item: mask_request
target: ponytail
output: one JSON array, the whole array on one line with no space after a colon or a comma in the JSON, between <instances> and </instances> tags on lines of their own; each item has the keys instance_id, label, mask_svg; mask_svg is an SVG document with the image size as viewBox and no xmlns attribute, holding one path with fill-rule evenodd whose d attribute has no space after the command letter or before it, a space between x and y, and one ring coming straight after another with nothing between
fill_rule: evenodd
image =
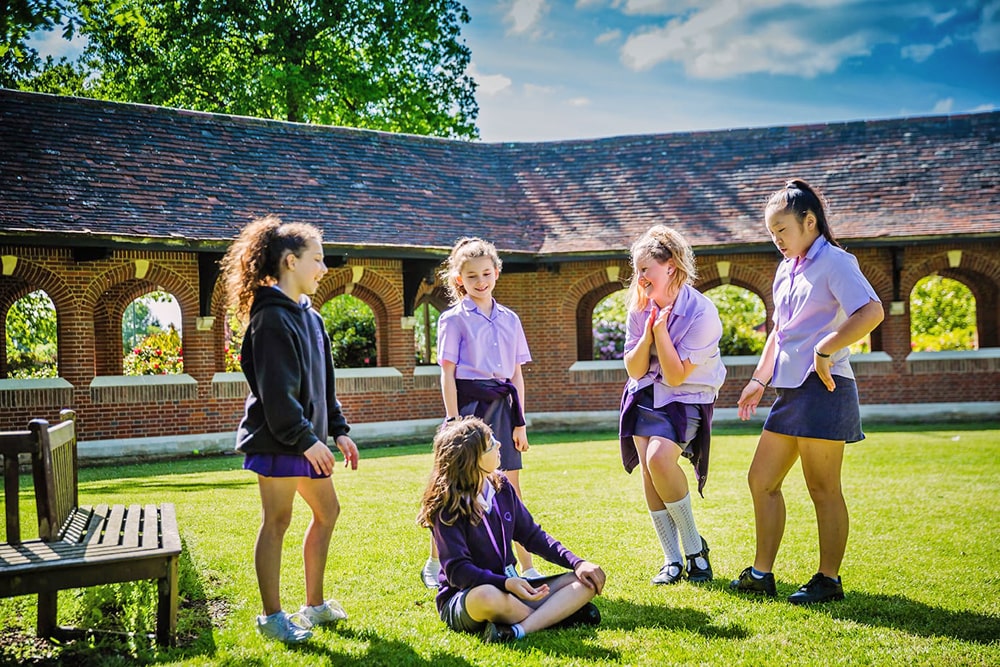
<instances>
[{"instance_id":1,"label":"ponytail","mask_svg":"<svg viewBox=\"0 0 1000 667\"><path fill-rule=\"evenodd\" d=\"M802 179L790 179L786 183L784 188L773 193L765 206L765 210L780 213L790 212L794 214L799 223L803 222L807 213L811 211L815 216L820 233L832 246L841 247L835 238L826 216L823 196L818 190Z\"/></svg>"}]
</instances>

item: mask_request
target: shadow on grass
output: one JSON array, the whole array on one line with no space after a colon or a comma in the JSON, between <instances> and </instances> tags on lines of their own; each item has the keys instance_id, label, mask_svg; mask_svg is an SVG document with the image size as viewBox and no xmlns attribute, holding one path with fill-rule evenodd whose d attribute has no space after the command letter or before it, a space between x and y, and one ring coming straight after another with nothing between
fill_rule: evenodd
<instances>
[{"instance_id":1,"label":"shadow on grass","mask_svg":"<svg viewBox=\"0 0 1000 667\"><path fill-rule=\"evenodd\" d=\"M208 599L201 580L182 540L182 551L179 564L179 606L175 647L162 648L156 645L151 631L155 629L156 609L156 581L131 582L103 586L111 595L85 595L93 589L81 589L84 601L78 611L81 618L99 619L80 638L55 641L40 638L23 630L5 628L0 634L0 665L32 665L37 667L116 664L155 664L202 656L212 657L216 652L213 627L229 611L226 601ZM144 586L137 612L142 617L129 619L130 613L123 608L122 597L130 595L128 586ZM120 632L123 625L133 625L150 631ZM29 621L33 626L34 613Z\"/></svg>"},{"instance_id":2,"label":"shadow on grass","mask_svg":"<svg viewBox=\"0 0 1000 667\"><path fill-rule=\"evenodd\" d=\"M601 628L607 628L631 631L640 628L657 628L689 631L711 639L741 639L747 637L748 633L737 625L716 625L708 614L691 608L637 604L627 600L602 597L597 603L602 613Z\"/></svg>"},{"instance_id":3,"label":"shadow on grass","mask_svg":"<svg viewBox=\"0 0 1000 667\"><path fill-rule=\"evenodd\" d=\"M812 611L825 614L836 619L853 621L861 625L892 628L911 634L926 637L941 637L979 644L994 644L1000 637L1000 617L968 611L955 611L932 606L895 595L884 595L849 591L845 601L808 607Z\"/></svg>"},{"instance_id":4,"label":"shadow on grass","mask_svg":"<svg viewBox=\"0 0 1000 667\"><path fill-rule=\"evenodd\" d=\"M341 652L313 642L308 642L288 647L293 650L322 657L326 663L340 667L361 666L382 666L393 667L401 665L408 665L428 667L470 667L474 664L461 657L445 653L435 653L429 658L422 657L409 645L401 641L384 639L376 632L369 630L356 631L349 629L339 630L335 633L344 638L366 643L368 647L364 653L357 655Z\"/></svg>"}]
</instances>

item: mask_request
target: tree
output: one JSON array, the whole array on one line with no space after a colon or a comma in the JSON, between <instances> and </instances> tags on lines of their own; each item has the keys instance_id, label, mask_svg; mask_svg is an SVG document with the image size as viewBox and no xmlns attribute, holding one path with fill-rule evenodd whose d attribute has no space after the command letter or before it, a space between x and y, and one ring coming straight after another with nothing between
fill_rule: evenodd
<instances>
[{"instance_id":1,"label":"tree","mask_svg":"<svg viewBox=\"0 0 1000 667\"><path fill-rule=\"evenodd\" d=\"M28 44L30 35L39 30L53 30L65 21L63 28L63 36L67 39L72 37L76 24L70 15L70 0L6 0L0 10L0 87L17 88L19 82L29 77L40 69L42 62L36 49ZM52 66L56 65L51 58L46 61Z\"/></svg>"},{"instance_id":2,"label":"tree","mask_svg":"<svg viewBox=\"0 0 1000 667\"><path fill-rule=\"evenodd\" d=\"M627 290L619 290L601 300L594 309L592 316L593 358L597 360L605 360L622 359L624 355L624 347L626 335L626 304Z\"/></svg>"},{"instance_id":3,"label":"tree","mask_svg":"<svg viewBox=\"0 0 1000 667\"><path fill-rule=\"evenodd\" d=\"M912 290L910 298L911 348L915 351L967 350L977 348L976 306L972 293L963 283L932 274L918 281Z\"/></svg>"},{"instance_id":4,"label":"tree","mask_svg":"<svg viewBox=\"0 0 1000 667\"><path fill-rule=\"evenodd\" d=\"M152 312L150 308L151 303L168 301L174 297L164 292L160 291L149 293L132 301L124 311L122 319L122 340L124 349L129 349L137 345L147 336L162 330L160 321Z\"/></svg>"},{"instance_id":5,"label":"tree","mask_svg":"<svg viewBox=\"0 0 1000 667\"><path fill-rule=\"evenodd\" d=\"M9 309L5 321L5 333L9 376L13 378L57 377L57 321L55 308L49 296L43 290L36 290L17 300Z\"/></svg>"},{"instance_id":6,"label":"tree","mask_svg":"<svg viewBox=\"0 0 1000 667\"><path fill-rule=\"evenodd\" d=\"M460 26L470 20L467 10L456 0L287 0L75 0L80 16L79 32L89 39L82 60L86 74L84 94L98 98L285 120L454 137L476 138L475 82L466 73L471 53L460 39ZM38 84L73 86L72 74L65 71L47 80L37 76Z\"/></svg>"},{"instance_id":7,"label":"tree","mask_svg":"<svg viewBox=\"0 0 1000 667\"><path fill-rule=\"evenodd\" d=\"M754 355L762 352L765 339L766 310L763 302L759 297L745 289L734 285L721 285L704 292L711 299L718 309L723 326L723 333L720 342L720 351L722 355Z\"/></svg>"},{"instance_id":8,"label":"tree","mask_svg":"<svg viewBox=\"0 0 1000 667\"><path fill-rule=\"evenodd\" d=\"M366 304L356 297L345 294L330 300L321 307L320 312L331 341L331 348L335 366L342 368L376 366L376 326L374 314Z\"/></svg>"}]
</instances>

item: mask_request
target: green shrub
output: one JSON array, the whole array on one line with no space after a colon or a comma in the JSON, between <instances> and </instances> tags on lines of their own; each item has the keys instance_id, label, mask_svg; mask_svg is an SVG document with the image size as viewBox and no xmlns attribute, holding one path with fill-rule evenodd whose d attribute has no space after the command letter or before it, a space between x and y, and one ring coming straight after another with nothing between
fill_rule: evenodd
<instances>
[{"instance_id":1,"label":"green shrub","mask_svg":"<svg viewBox=\"0 0 1000 667\"><path fill-rule=\"evenodd\" d=\"M128 376L174 374L183 373L183 359L180 336L172 326L165 331L160 331L148 335L124 357L123 374Z\"/></svg>"}]
</instances>

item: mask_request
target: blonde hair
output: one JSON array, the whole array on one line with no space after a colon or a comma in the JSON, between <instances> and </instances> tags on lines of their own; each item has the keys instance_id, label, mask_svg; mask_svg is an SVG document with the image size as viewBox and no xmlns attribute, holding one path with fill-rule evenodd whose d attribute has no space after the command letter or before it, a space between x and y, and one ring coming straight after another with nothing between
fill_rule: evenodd
<instances>
[{"instance_id":1,"label":"blonde hair","mask_svg":"<svg viewBox=\"0 0 1000 667\"><path fill-rule=\"evenodd\" d=\"M628 294L627 307L630 312L644 311L649 301L640 283L640 274L637 267L640 262L646 259L651 259L661 263L673 258L676 269L672 278L672 285L678 290L685 284L693 284L697 277L695 260L692 248L679 232L664 225L654 225L633 243L630 253L633 271Z\"/></svg>"},{"instance_id":2,"label":"blonde hair","mask_svg":"<svg viewBox=\"0 0 1000 667\"><path fill-rule=\"evenodd\" d=\"M439 277L446 286L450 303L454 305L461 301L467 293L464 287L458 283L458 278L465 263L470 260L485 257L490 258L498 274L502 268L502 262L494 245L489 242L477 237L463 237L457 241L439 273Z\"/></svg>"},{"instance_id":3,"label":"blonde hair","mask_svg":"<svg viewBox=\"0 0 1000 667\"><path fill-rule=\"evenodd\" d=\"M221 277L225 289L227 305L233 307L239 320L245 323L249 316L254 294L259 287L275 283L279 279L282 260L289 252L299 256L311 240L322 244L321 232L313 225L302 223L284 223L275 214L252 220L239 234L221 261Z\"/></svg>"},{"instance_id":4,"label":"blonde hair","mask_svg":"<svg viewBox=\"0 0 1000 667\"><path fill-rule=\"evenodd\" d=\"M490 446L493 432L484 421L475 417L467 417L443 426L434 438L434 460L431 476L423 496L417 522L420 526L431 527L436 519L443 514L447 517L444 522L450 526L461 517L477 525L482 520L483 510L476 499L481 490L482 471L479 462L480 457ZM498 491L502 481L498 473L492 472L486 476Z\"/></svg>"}]
</instances>

